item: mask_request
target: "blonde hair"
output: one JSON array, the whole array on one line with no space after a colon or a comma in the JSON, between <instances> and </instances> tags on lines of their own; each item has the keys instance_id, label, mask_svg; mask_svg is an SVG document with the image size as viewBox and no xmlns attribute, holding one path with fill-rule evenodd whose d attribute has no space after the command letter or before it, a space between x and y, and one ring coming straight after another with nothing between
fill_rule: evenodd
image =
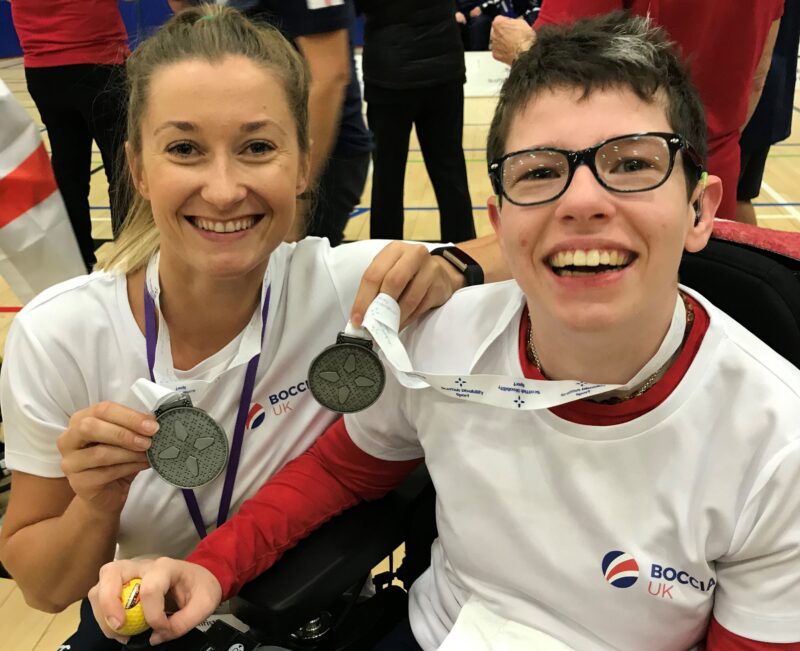
<instances>
[{"instance_id":1,"label":"blonde hair","mask_svg":"<svg viewBox=\"0 0 800 651\"><path fill-rule=\"evenodd\" d=\"M305 61L292 45L274 27L254 24L238 12L223 5L206 4L179 12L154 35L138 46L126 63L129 96L127 128L129 148L134 155L139 156L142 150L141 123L149 97L150 81L155 71L161 67L192 59L218 62L227 55L242 55L276 74L283 84L291 112L295 119L298 143L302 153L309 152L308 113L308 95L309 73ZM154 222L150 203L134 189L131 173L128 169L126 190L132 198L131 206L111 253L97 268L130 273L143 267L159 247L159 234Z\"/></svg>"}]
</instances>

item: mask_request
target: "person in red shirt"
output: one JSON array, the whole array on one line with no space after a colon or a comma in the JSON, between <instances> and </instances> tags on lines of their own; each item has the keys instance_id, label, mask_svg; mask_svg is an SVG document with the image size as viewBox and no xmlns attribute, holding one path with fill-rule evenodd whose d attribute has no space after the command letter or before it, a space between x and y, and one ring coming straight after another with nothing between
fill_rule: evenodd
<instances>
[{"instance_id":1,"label":"person in red shirt","mask_svg":"<svg viewBox=\"0 0 800 651\"><path fill-rule=\"evenodd\" d=\"M736 218L736 191L740 167L739 136L756 107L767 74L783 8L783 0L762 0L747 4L747 10L743 11L740 4L725 0L555 0L546 0L535 25L535 29L625 8L638 15L649 15L654 24L664 27L688 63L693 81L699 92L706 111L709 149L709 170L723 180L723 198L717 216L732 220ZM491 42L493 55L499 60L509 63L533 42L535 35L523 20L498 17L493 22Z\"/></svg>"},{"instance_id":2,"label":"person in red shirt","mask_svg":"<svg viewBox=\"0 0 800 651\"><path fill-rule=\"evenodd\" d=\"M125 217L126 202L119 182L123 153L126 98L124 62L129 53L127 33L116 0L48 0L15 0L12 4L12 19L22 47L27 87L48 133L54 171L86 268L90 271L95 263L89 203L92 139L96 142L101 154L108 185L113 232L117 233Z\"/></svg>"}]
</instances>

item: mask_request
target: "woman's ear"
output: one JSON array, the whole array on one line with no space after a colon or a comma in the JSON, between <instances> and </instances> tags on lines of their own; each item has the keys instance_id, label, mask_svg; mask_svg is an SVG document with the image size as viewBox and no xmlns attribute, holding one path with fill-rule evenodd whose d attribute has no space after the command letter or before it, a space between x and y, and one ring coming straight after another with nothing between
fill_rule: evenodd
<instances>
[{"instance_id":1,"label":"woman's ear","mask_svg":"<svg viewBox=\"0 0 800 651\"><path fill-rule=\"evenodd\" d=\"M309 152L301 153L299 162L297 179L296 184L296 194L298 197L306 191L309 185L311 164L310 163L310 150Z\"/></svg>"}]
</instances>

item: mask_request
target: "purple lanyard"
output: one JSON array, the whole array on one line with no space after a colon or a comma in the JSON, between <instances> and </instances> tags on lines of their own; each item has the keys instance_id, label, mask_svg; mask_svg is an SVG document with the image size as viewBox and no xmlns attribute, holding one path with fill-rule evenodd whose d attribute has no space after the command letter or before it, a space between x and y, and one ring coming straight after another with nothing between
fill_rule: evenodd
<instances>
[{"instance_id":1,"label":"purple lanyard","mask_svg":"<svg viewBox=\"0 0 800 651\"><path fill-rule=\"evenodd\" d=\"M217 528L227 520L244 437L245 425L254 389L256 374L260 358L260 351L248 362L237 415L233 438L217 519ZM145 329L148 365L151 381L155 382L153 371L155 360L156 344L157 338L155 305L152 297L147 289L147 282L145 281L144 297L145 317ZM181 489L195 527L201 540L207 535L199 505L192 489ZM263 348L265 329L269 312L271 286L268 286L262 311L261 343Z\"/></svg>"}]
</instances>

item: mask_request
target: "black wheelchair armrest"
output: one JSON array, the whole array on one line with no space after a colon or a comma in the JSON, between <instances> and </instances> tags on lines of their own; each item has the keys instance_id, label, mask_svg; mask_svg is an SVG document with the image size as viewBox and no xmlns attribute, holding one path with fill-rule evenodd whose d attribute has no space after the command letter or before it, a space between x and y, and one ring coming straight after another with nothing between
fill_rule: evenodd
<instances>
[{"instance_id":1,"label":"black wheelchair armrest","mask_svg":"<svg viewBox=\"0 0 800 651\"><path fill-rule=\"evenodd\" d=\"M402 542L410 518L431 482L427 470L422 464L406 478L403 484L379 500L359 504L327 522L282 557L278 563L242 588L241 593L231 601L233 615L254 628L276 635L288 635L313 618L363 578Z\"/></svg>"}]
</instances>

